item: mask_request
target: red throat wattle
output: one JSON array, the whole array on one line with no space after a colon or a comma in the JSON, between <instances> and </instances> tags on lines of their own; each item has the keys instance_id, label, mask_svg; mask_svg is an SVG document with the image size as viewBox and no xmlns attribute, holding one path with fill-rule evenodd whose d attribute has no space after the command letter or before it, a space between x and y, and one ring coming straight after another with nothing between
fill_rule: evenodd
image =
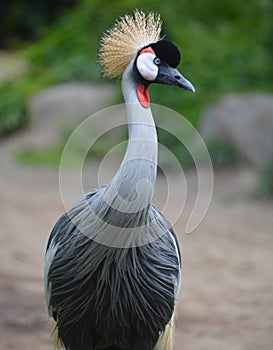
<instances>
[{"instance_id":1,"label":"red throat wattle","mask_svg":"<svg viewBox=\"0 0 273 350\"><path fill-rule=\"evenodd\" d=\"M140 84L137 88L137 96L140 103L144 108L149 108L150 104L150 98L148 92L148 90L144 85Z\"/></svg>"}]
</instances>

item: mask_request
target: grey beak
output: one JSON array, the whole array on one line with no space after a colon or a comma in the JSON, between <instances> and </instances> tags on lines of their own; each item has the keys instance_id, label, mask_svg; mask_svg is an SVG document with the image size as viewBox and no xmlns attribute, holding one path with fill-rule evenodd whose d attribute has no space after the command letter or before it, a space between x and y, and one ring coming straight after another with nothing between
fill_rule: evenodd
<instances>
[{"instance_id":1,"label":"grey beak","mask_svg":"<svg viewBox=\"0 0 273 350\"><path fill-rule=\"evenodd\" d=\"M190 91L195 92L195 89L191 82L186 79L177 69L173 68L168 65L162 65L160 66L159 67L159 71L157 77L154 82L162 84L177 86L178 87L183 88Z\"/></svg>"}]
</instances>

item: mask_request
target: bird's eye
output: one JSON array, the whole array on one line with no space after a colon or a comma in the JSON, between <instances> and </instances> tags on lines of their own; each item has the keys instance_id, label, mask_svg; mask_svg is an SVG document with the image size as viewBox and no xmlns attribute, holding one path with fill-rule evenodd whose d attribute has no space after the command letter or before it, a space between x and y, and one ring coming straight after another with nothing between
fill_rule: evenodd
<instances>
[{"instance_id":1,"label":"bird's eye","mask_svg":"<svg viewBox=\"0 0 273 350\"><path fill-rule=\"evenodd\" d=\"M161 63L161 60L157 57L154 58L154 62L157 66L158 65Z\"/></svg>"}]
</instances>

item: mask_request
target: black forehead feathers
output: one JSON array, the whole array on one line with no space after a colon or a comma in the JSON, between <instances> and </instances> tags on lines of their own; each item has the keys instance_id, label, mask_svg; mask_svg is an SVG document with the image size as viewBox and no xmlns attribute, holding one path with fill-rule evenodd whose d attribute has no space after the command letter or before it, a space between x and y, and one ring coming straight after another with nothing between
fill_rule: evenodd
<instances>
[{"instance_id":1,"label":"black forehead feathers","mask_svg":"<svg viewBox=\"0 0 273 350\"><path fill-rule=\"evenodd\" d=\"M177 67L180 61L181 57L179 49L171 42L167 40L161 40L157 42L149 45L154 51L157 57L158 57L163 61L164 61L174 68Z\"/></svg>"}]
</instances>

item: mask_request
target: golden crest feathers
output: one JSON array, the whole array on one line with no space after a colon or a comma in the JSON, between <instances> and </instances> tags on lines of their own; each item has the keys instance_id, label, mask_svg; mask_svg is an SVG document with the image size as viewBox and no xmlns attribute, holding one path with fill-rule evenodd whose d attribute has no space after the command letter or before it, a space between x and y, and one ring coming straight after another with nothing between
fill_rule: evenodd
<instances>
[{"instance_id":1,"label":"golden crest feathers","mask_svg":"<svg viewBox=\"0 0 273 350\"><path fill-rule=\"evenodd\" d=\"M151 43L154 43L160 40L161 22L160 17L151 12L146 17L145 13L140 10L135 10L132 15L126 15L120 18L116 23L112 29L108 30L106 34L102 37L100 51L100 63L102 67L103 73L106 77L115 78L122 75L124 71L134 57L141 48Z\"/></svg>"}]
</instances>

